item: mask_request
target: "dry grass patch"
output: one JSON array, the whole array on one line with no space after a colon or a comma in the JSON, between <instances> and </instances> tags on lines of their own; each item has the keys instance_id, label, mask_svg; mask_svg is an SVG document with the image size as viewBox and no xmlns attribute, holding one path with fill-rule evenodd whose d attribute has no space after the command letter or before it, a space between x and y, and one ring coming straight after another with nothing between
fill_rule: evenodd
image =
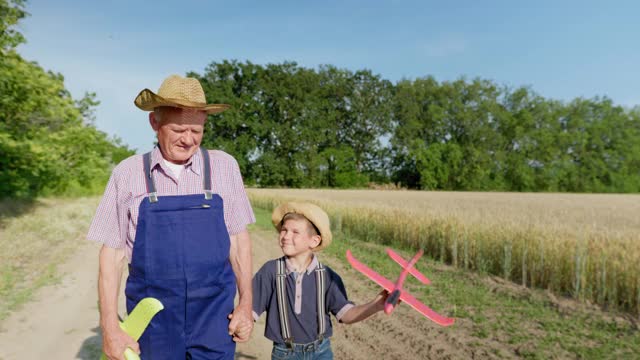
<instances>
[{"instance_id":1,"label":"dry grass patch","mask_svg":"<svg viewBox=\"0 0 640 360\"><path fill-rule=\"evenodd\" d=\"M56 266L65 261L68 257L83 241L96 208L99 197L75 199L42 199L28 203L15 200L6 200L0 203L1 220L0 225L0 246L3 250L0 254L0 319L4 318L13 310L30 298L34 290L44 285L57 281Z\"/></svg>"}]
</instances>

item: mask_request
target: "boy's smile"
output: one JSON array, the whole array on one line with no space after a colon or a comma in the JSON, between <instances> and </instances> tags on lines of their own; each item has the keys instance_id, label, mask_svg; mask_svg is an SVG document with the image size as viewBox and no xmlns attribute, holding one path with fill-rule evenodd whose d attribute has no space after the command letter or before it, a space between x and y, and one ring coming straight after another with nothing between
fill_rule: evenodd
<instances>
[{"instance_id":1,"label":"boy's smile","mask_svg":"<svg viewBox=\"0 0 640 360\"><path fill-rule=\"evenodd\" d=\"M301 255L310 255L312 251L320 242L320 237L316 235L311 235L308 229L309 224L303 219L287 219L281 227L279 235L279 244L285 256L292 257L297 257Z\"/></svg>"}]
</instances>

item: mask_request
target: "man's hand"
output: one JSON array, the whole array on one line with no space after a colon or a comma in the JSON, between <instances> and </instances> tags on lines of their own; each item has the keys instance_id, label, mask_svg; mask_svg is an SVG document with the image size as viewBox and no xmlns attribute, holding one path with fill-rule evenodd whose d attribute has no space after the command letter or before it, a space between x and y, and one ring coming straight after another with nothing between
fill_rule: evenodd
<instances>
[{"instance_id":1,"label":"man's hand","mask_svg":"<svg viewBox=\"0 0 640 360\"><path fill-rule=\"evenodd\" d=\"M100 323L103 333L103 351L109 360L119 359L118 360L124 359L124 351L128 346L136 353L140 352L138 343L129 336L120 328L117 310L117 303L120 281L122 277L122 269L126 258L124 248L120 249L111 248L103 245L100 251L99 260L99 271L98 286L100 317Z\"/></svg>"},{"instance_id":2,"label":"man's hand","mask_svg":"<svg viewBox=\"0 0 640 360\"><path fill-rule=\"evenodd\" d=\"M108 330L104 330L103 337L103 351L109 360L125 360L124 353L126 348L131 348L135 353L140 354L139 344L121 329L117 326Z\"/></svg>"},{"instance_id":3,"label":"man's hand","mask_svg":"<svg viewBox=\"0 0 640 360\"><path fill-rule=\"evenodd\" d=\"M248 341L254 324L252 316L252 271L251 242L249 234L246 229L241 232L230 236L230 261L236 278L238 290L238 305L229 316L230 321L229 326L229 335L233 336L234 342L244 342Z\"/></svg>"},{"instance_id":4,"label":"man's hand","mask_svg":"<svg viewBox=\"0 0 640 360\"><path fill-rule=\"evenodd\" d=\"M233 336L233 341L238 342L245 342L249 340L254 324L251 307L245 306L239 306L234 309L234 312L227 317L231 320L229 326L229 335Z\"/></svg>"}]
</instances>

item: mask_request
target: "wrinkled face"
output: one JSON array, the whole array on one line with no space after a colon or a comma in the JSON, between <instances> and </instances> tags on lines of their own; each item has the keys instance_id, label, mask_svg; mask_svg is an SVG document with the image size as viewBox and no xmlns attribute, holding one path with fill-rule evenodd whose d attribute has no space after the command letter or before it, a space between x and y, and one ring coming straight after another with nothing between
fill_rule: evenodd
<instances>
[{"instance_id":1,"label":"wrinkled face","mask_svg":"<svg viewBox=\"0 0 640 360\"><path fill-rule=\"evenodd\" d=\"M312 235L309 229L310 224L304 219L288 219L282 224L279 236L279 243L282 250L285 255L293 257L307 252L311 253L312 249L319 245L321 238L317 235Z\"/></svg>"},{"instance_id":2,"label":"wrinkled face","mask_svg":"<svg viewBox=\"0 0 640 360\"><path fill-rule=\"evenodd\" d=\"M166 160L176 164L185 164L198 149L202 140L204 127L204 123L207 117L206 112L202 111L168 107L158 108L149 114L149 120L152 127L156 132L159 145L163 155Z\"/></svg>"}]
</instances>

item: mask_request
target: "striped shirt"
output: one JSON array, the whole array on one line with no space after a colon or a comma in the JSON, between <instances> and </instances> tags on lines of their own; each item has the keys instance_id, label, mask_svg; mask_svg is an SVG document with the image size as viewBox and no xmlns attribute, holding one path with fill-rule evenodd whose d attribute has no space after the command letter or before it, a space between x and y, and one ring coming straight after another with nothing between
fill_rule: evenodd
<instances>
[{"instance_id":1,"label":"striped shirt","mask_svg":"<svg viewBox=\"0 0 640 360\"><path fill-rule=\"evenodd\" d=\"M138 219L139 206L143 199L148 195L145 182L142 155L134 155L124 160L114 168L89 230L87 238L113 248L126 248L127 256L130 262ZM235 235L245 230L247 225L255 222L255 217L245 191L238 164L232 156L222 151L209 150L212 173L212 191L223 198L225 224L230 235ZM164 161L158 146L151 153L151 165L158 196L203 194L203 159L200 151L196 151L186 165L178 180Z\"/></svg>"}]
</instances>

